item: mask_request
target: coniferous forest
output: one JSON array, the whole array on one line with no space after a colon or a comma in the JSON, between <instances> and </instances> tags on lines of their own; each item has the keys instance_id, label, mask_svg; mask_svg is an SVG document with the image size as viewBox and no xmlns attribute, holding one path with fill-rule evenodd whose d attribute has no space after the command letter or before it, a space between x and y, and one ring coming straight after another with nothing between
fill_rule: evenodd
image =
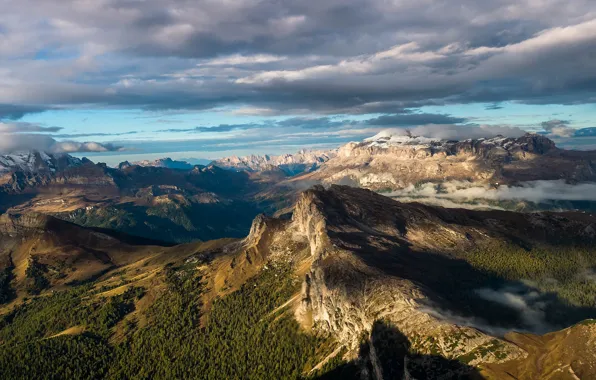
<instances>
[{"instance_id":1,"label":"coniferous forest","mask_svg":"<svg viewBox=\"0 0 596 380\"><path fill-rule=\"evenodd\" d=\"M162 296L153 303L147 313L145 326L136 326L134 322L122 320L135 309L134 303L145 296L144 288L132 287L122 294L94 301L92 285L82 285L69 290L30 299L0 320L0 367L4 378L18 379L33 378L111 378L115 379L178 378L222 379L227 378L270 379L273 373L279 378L302 378L316 363L320 348L325 346L326 339L302 332L291 314L272 311L296 292L297 282L286 269L273 269L266 271L244 284L241 289L215 301L204 326L201 325L202 308L200 295L203 288L200 276L196 276L187 268L183 269L168 267L165 271L167 289ZM115 326L120 323L126 337L120 341L114 341ZM82 334L59 334L75 326L85 326Z\"/></svg>"}]
</instances>

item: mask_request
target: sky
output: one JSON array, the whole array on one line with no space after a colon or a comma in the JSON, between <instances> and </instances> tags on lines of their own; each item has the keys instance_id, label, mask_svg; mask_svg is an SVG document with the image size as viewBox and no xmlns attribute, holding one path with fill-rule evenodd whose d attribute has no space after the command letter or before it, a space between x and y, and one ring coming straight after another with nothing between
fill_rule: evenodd
<instances>
[{"instance_id":1,"label":"sky","mask_svg":"<svg viewBox=\"0 0 596 380\"><path fill-rule=\"evenodd\" d=\"M0 153L31 149L70 153L114 165L121 161L171 157L177 159L213 159L230 155L290 153L303 148L328 149L350 141L358 141L389 128L415 128L448 137L450 131L467 132L474 137L523 132L543 133L568 149L596 149L596 3L592 0L325 0L313 1L227 0L0 0Z\"/></svg>"}]
</instances>

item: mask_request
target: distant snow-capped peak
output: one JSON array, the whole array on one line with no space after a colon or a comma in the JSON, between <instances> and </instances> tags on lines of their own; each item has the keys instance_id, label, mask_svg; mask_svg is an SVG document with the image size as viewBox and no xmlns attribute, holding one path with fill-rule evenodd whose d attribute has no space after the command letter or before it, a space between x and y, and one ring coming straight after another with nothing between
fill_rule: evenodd
<instances>
[{"instance_id":1,"label":"distant snow-capped peak","mask_svg":"<svg viewBox=\"0 0 596 380\"><path fill-rule=\"evenodd\" d=\"M213 161L214 165L229 169L253 171L259 171L268 170L274 167L279 168L289 174L297 174L301 172L312 170L337 155L337 149L325 151L304 150L304 149L294 154L270 155L252 155L241 157L235 156L227 157Z\"/></svg>"},{"instance_id":2,"label":"distant snow-capped peak","mask_svg":"<svg viewBox=\"0 0 596 380\"><path fill-rule=\"evenodd\" d=\"M131 163L127 161L120 164L119 167L122 168L133 165L147 167L159 167L173 169L181 169L190 170L195 166L185 161L181 161L173 160L170 157L153 160L146 160L138 161Z\"/></svg>"},{"instance_id":3,"label":"distant snow-capped peak","mask_svg":"<svg viewBox=\"0 0 596 380\"><path fill-rule=\"evenodd\" d=\"M54 172L63 167L81 164L81 160L78 159L67 154L53 154L40 151L23 151L21 152L15 152L8 154L0 155L0 173L19 171L32 173L41 172Z\"/></svg>"},{"instance_id":4,"label":"distant snow-capped peak","mask_svg":"<svg viewBox=\"0 0 596 380\"><path fill-rule=\"evenodd\" d=\"M390 132L392 131L382 131L374 136L363 140L365 144L366 143L371 146L385 147L389 146L402 145L410 145L414 146L421 145L423 146L428 145L442 141L441 139L436 138L432 138L421 136L415 136L396 134Z\"/></svg>"}]
</instances>

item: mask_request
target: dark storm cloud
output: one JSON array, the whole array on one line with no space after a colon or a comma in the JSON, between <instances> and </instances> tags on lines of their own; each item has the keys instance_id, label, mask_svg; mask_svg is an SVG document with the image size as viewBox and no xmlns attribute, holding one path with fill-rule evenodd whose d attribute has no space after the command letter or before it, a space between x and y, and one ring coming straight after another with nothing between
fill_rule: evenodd
<instances>
[{"instance_id":1,"label":"dark storm cloud","mask_svg":"<svg viewBox=\"0 0 596 380\"><path fill-rule=\"evenodd\" d=\"M246 113L275 115L388 113L408 119L424 118L418 114L400 116L401 109L433 105L484 102L493 104L508 101L537 104L596 103L596 57L592 53L596 48L596 6L592 0L562 1L504 0L447 2L438 0L388 2L381 0L327 0L314 2L266 1L123 0L73 1L21 0L3 12L3 35L0 51L0 118L14 119L52 107L116 107L155 110L204 110L222 107L242 107ZM450 123L454 120L436 120L440 123Z\"/></svg>"}]
</instances>

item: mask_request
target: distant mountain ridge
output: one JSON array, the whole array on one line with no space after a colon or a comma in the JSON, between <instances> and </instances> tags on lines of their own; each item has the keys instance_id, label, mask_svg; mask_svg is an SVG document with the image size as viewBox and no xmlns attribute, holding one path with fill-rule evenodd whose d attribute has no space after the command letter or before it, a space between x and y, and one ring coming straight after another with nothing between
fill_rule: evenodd
<instances>
[{"instance_id":1,"label":"distant mountain ridge","mask_svg":"<svg viewBox=\"0 0 596 380\"><path fill-rule=\"evenodd\" d=\"M168 157L154 160L148 160L136 161L131 163L127 161L123 162L118 165L118 168L121 169L135 165L139 166L148 167L160 167L174 169L189 170L196 166L184 161L173 160Z\"/></svg>"},{"instance_id":2,"label":"distant mountain ridge","mask_svg":"<svg viewBox=\"0 0 596 380\"><path fill-rule=\"evenodd\" d=\"M337 155L337 149L333 149L326 151L320 151L302 150L294 154L272 155L252 155L241 157L235 156L223 158L213 161L212 164L223 168L235 170L243 170L253 172L274 170L279 169L288 175L295 175L300 173L313 171L320 167L321 165Z\"/></svg>"},{"instance_id":3,"label":"distant mountain ridge","mask_svg":"<svg viewBox=\"0 0 596 380\"><path fill-rule=\"evenodd\" d=\"M55 172L70 166L76 166L82 164L81 160L67 154L55 154L38 151L24 151L8 154L0 155L0 174L10 172L19 171L31 173L38 172Z\"/></svg>"},{"instance_id":4,"label":"distant mountain ridge","mask_svg":"<svg viewBox=\"0 0 596 380\"><path fill-rule=\"evenodd\" d=\"M497 137L486 139L470 139L459 141L382 133L361 142L349 143L339 148L336 156L325 162L317 171L297 177L294 181L320 181L325 184L340 183L348 183L375 190L396 190L427 182L460 181L482 184L507 184L538 180L596 181L596 151L570 151L557 148L553 141L542 135L528 134L518 138Z\"/></svg>"},{"instance_id":5,"label":"distant mountain ridge","mask_svg":"<svg viewBox=\"0 0 596 380\"><path fill-rule=\"evenodd\" d=\"M78 159L67 155L55 156L36 152L5 158L7 171L0 174L0 211L45 213L83 226L113 229L125 233L151 239L159 232L161 240L172 242L184 242L245 235L253 217L262 210L251 197L265 185L256 183L245 173L231 171L212 166L193 166L189 169L175 169L163 166L122 164L119 168L112 168L102 163L96 164L86 159ZM165 166L176 162L172 160L157 160Z\"/></svg>"}]
</instances>

